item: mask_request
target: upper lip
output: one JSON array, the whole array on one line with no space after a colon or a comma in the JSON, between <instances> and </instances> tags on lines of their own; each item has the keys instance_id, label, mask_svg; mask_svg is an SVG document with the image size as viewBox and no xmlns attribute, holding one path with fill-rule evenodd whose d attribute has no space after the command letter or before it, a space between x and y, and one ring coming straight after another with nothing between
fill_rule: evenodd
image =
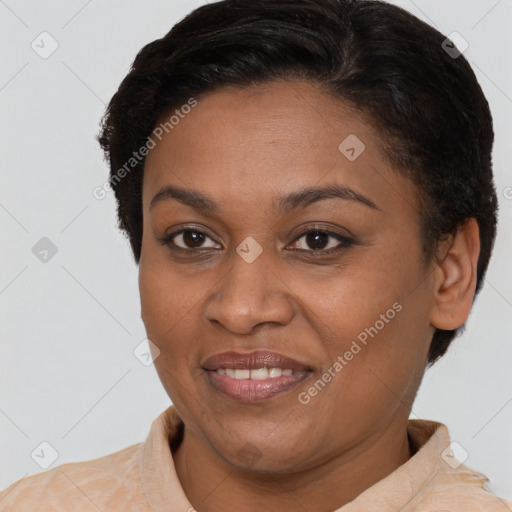
<instances>
[{"instance_id":1,"label":"upper lip","mask_svg":"<svg viewBox=\"0 0 512 512\"><path fill-rule=\"evenodd\" d=\"M248 353L243 353L232 351L216 354L206 359L202 364L203 369L214 371L220 368L239 369L249 369L272 368L290 369L294 371L307 371L312 369L307 365L278 353L270 351L261 350Z\"/></svg>"}]
</instances>

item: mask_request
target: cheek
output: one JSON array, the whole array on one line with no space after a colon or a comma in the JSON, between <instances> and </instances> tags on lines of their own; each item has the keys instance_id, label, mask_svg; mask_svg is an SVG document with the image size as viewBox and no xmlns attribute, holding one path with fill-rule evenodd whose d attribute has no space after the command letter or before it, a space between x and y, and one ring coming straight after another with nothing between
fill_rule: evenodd
<instances>
[{"instance_id":1,"label":"cheek","mask_svg":"<svg viewBox=\"0 0 512 512\"><path fill-rule=\"evenodd\" d=\"M139 266L139 286L141 306L141 315L148 337L161 351L161 357L181 350L177 340L184 339L183 332L187 324L187 315L191 314L197 299L191 288L184 285L183 279L176 272L172 272L168 266L145 262Z\"/></svg>"},{"instance_id":2,"label":"cheek","mask_svg":"<svg viewBox=\"0 0 512 512\"><path fill-rule=\"evenodd\" d=\"M378 322L381 331L381 315L388 313L385 320L394 318L396 312L393 308L393 304L400 301L404 293L405 284L401 282L400 272L391 275L389 266L377 261L361 261L348 265L337 272L333 272L321 279L303 276L297 277L293 288L304 300L304 310L305 314L311 313L311 321L315 323L319 329L323 326L326 332L331 334L334 344L338 338L343 345L349 339L355 338L363 331Z\"/></svg>"},{"instance_id":3,"label":"cheek","mask_svg":"<svg viewBox=\"0 0 512 512\"><path fill-rule=\"evenodd\" d=\"M176 294L169 292L169 284L164 273L152 264L141 264L139 270L139 288L141 304L141 315L149 336L152 333L161 333L167 324L172 326L173 318L169 318L175 311L172 306L175 301Z\"/></svg>"},{"instance_id":4,"label":"cheek","mask_svg":"<svg viewBox=\"0 0 512 512\"><path fill-rule=\"evenodd\" d=\"M150 265L146 262L139 267L139 283L142 319L149 339L155 344L159 351L158 357L154 361L154 365L161 382L169 395L174 405L183 409L183 404L195 398L190 392L194 385L194 378L198 376L194 370L197 366L197 355L194 349L194 328L190 321L190 315L194 315L194 305L198 300L189 288L183 286L183 278L170 271L166 266Z\"/></svg>"},{"instance_id":5,"label":"cheek","mask_svg":"<svg viewBox=\"0 0 512 512\"><path fill-rule=\"evenodd\" d=\"M392 399L408 387L410 376L423 368L430 334L428 327L428 281L416 288L416 284L426 277L421 267L410 263L418 260L389 252L381 251L378 258L370 258L347 267L347 272L341 272L336 278L317 281L316 285L306 279L302 281L304 290L307 290L304 312L312 312L309 321L321 336L331 364L341 356L343 368L337 375L335 387L344 387L356 401L366 394L365 400L382 401L388 395Z\"/></svg>"},{"instance_id":6,"label":"cheek","mask_svg":"<svg viewBox=\"0 0 512 512\"><path fill-rule=\"evenodd\" d=\"M186 316L191 309L200 300L201 296L191 283L191 279L187 276L184 268L168 261L163 251L158 251L151 247L141 259L139 267L139 287L142 317L145 324L152 329L156 329L160 331L164 328L168 330Z\"/></svg>"}]
</instances>

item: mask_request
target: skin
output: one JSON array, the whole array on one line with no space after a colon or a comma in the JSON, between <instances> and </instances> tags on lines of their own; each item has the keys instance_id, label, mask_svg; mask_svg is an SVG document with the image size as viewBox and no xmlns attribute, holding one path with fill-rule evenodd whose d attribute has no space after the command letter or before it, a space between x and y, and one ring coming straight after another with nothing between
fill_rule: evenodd
<instances>
[{"instance_id":1,"label":"skin","mask_svg":"<svg viewBox=\"0 0 512 512\"><path fill-rule=\"evenodd\" d=\"M312 83L294 81L279 81L249 88L223 88L200 99L198 105L150 151L146 161L143 188L143 237L139 281L143 319L148 336L161 352L154 362L160 379L185 424L184 438L174 455L177 474L189 500L197 511L330 511L339 508L405 463L411 456L407 435L407 423L412 403L422 379L434 326L449 330L464 324L473 301L479 245L478 228L473 218L438 248L438 261L426 262L421 249L417 188L390 166L380 149L380 134L356 112ZM248 351L270 349L309 365L313 369L308 378L292 391L258 404L241 404L214 390L200 364L208 357L227 350ZM276 200L301 188L334 184L349 186L373 202L377 209L353 200L329 197L285 214L273 208ZM297 398L321 378L364 329L374 325L397 302L403 307L307 405ZM170 197L149 207L154 196L167 185L198 191L218 204L218 213L204 213ZM325 256L304 233L315 228L354 238L354 243ZM355 161L349 161L337 148L349 134L355 134L367 147ZM250 235L264 251L253 263L246 262L235 250ZM178 235L166 247L157 239L186 227L207 234L197 243ZM333 248L341 245L335 237L324 235L322 247ZM177 247L189 247L189 252L171 249Z\"/></svg>"}]
</instances>

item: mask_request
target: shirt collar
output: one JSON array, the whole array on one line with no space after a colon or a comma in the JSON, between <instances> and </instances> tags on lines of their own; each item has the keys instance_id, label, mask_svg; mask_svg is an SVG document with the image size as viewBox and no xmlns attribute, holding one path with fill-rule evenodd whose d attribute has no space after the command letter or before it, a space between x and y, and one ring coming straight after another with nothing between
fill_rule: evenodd
<instances>
[{"instance_id":1,"label":"shirt collar","mask_svg":"<svg viewBox=\"0 0 512 512\"><path fill-rule=\"evenodd\" d=\"M187 511L193 509L185 494L177 476L170 448L170 441L177 436L182 425L182 421L174 407L172 405L156 418L153 422L149 433L138 454L139 469L143 490L152 512L160 512L164 510L180 510Z\"/></svg>"}]
</instances>

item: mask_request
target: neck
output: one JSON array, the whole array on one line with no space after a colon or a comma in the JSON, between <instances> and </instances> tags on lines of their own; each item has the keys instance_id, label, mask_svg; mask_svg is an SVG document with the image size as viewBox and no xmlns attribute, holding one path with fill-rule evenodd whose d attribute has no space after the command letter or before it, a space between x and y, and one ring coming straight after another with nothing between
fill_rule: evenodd
<instances>
[{"instance_id":1,"label":"neck","mask_svg":"<svg viewBox=\"0 0 512 512\"><path fill-rule=\"evenodd\" d=\"M298 472L282 473L249 470L232 465L218 455L207 442L185 429L183 440L173 456L178 478L190 502L197 511L232 512L243 510L247 512L272 511L302 512L306 510L329 512L337 509L353 500L360 494L404 464L411 457L407 432L407 421L396 424L391 424L386 431L365 440L344 453L335 454L322 464Z\"/></svg>"}]
</instances>

